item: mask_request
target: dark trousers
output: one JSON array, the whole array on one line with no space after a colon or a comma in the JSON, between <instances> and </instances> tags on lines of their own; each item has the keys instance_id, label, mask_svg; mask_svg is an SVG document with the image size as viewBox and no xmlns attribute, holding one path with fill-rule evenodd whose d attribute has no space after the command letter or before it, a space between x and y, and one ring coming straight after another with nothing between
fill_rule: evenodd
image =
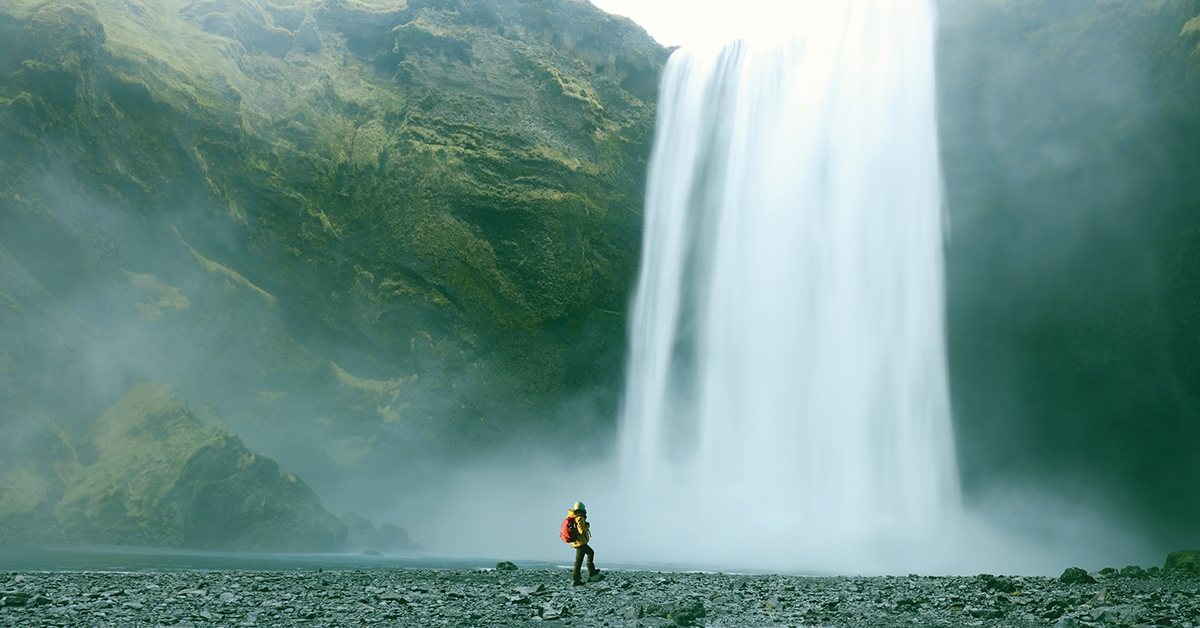
<instances>
[{"instance_id":1,"label":"dark trousers","mask_svg":"<svg viewBox=\"0 0 1200 628\"><path fill-rule=\"evenodd\" d=\"M586 555L589 574L595 570L594 561L594 551L588 544L584 544L576 548L576 552L573 571L573 581L581 581L581 567L583 563L585 555Z\"/></svg>"}]
</instances>

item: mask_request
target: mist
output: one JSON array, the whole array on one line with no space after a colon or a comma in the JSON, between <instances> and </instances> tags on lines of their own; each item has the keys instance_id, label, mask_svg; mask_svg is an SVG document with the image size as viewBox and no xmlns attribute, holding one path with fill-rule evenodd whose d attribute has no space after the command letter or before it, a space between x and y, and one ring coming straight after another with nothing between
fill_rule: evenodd
<instances>
[{"instance_id":1,"label":"mist","mask_svg":"<svg viewBox=\"0 0 1200 628\"><path fill-rule=\"evenodd\" d=\"M730 517L729 503L695 491L647 490L620 460L620 435L650 148L665 50L634 25L559 8L535 28L519 2L499 2L479 15L445 12L462 37L427 41L392 29L415 18L401 10L302 13L269 7L235 38L184 24L206 69L159 76L120 50L156 50L105 8L68 40L81 65L43 71L26 59L48 57L31 15L5 12L0 85L0 322L0 489L18 513L0 521L8 538L35 543L144 542L145 520L111 535L98 523L73 537L61 531L60 500L98 456L92 424L139 383L169 384L198 420L299 477L335 516L351 512L403 527L428 556L567 563L571 552L555 535L570 503L587 502L600 566L802 574L1007 573L1055 575L1064 568L1159 564L1166 552L1200 543L1200 322L1200 56L1183 26L1200 13L1197 3L944 1L939 3L936 60L936 128L944 193L945 327L949 436L961 509L911 536L882 534L841 542L817 514L788 512L798 549L780 553L775 525ZM301 33L307 27L318 39L276 51L247 33ZM549 74L534 74L507 52L513 41L535 46Z\"/></svg>"},{"instance_id":2,"label":"mist","mask_svg":"<svg viewBox=\"0 0 1200 628\"><path fill-rule=\"evenodd\" d=\"M950 222L947 249L948 331L952 394L965 499L983 505L994 494L1042 494L1128 531L1159 553L1194 543L1197 413L1194 359L1194 272L1184 260L1194 260L1197 196L1196 111L1182 104L1197 87L1195 41L1180 33L1197 8L1183 4L1151 10L1129 4L1057 3L1024 8L968 2L943 2L939 57L940 123Z\"/></svg>"},{"instance_id":3,"label":"mist","mask_svg":"<svg viewBox=\"0 0 1200 628\"><path fill-rule=\"evenodd\" d=\"M965 1L942 3L938 54L939 119L947 202L947 296L950 386L964 504L963 520L933 534L936 544L900 549L885 540L859 557L814 556L805 568L780 558L777 548L755 543L702 500L610 501L607 479L589 492L546 487L544 502L530 498L529 507L550 517L555 502L596 501L623 515L607 523L611 555L632 561L708 568L893 573L908 569L955 573L998 571L1054 575L1070 564L1088 567L1158 564L1168 551L1193 544L1197 469L1195 276L1198 194L1197 112L1183 104L1197 88L1194 40L1180 34L1197 7L1182 5L1151 10L1128 5L1102 6L1087 2L1022 7ZM654 521L685 510L690 536L711 549L699 557L655 541ZM555 475L553 469L512 473L508 487ZM517 511L511 538L524 538L534 524ZM584 473L591 479L614 471L601 465ZM463 488L464 495L491 494L492 488ZM555 542L529 539L529 552Z\"/></svg>"}]
</instances>

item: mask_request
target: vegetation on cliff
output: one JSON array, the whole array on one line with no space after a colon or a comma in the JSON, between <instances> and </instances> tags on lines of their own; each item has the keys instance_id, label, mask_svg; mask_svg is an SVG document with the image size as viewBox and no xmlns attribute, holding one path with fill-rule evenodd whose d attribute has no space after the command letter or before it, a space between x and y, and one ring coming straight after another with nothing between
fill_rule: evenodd
<instances>
[{"instance_id":1,"label":"vegetation on cliff","mask_svg":"<svg viewBox=\"0 0 1200 628\"><path fill-rule=\"evenodd\" d=\"M246 549L288 551L325 551L342 549L347 537L347 526L322 507L314 492L293 474L281 474L275 461L249 453L234 434L202 421L172 389L163 385L139 384L94 422L78 441L59 425L51 423L35 427L40 434L39 446L22 459L8 459L0 470L0 524L9 536L43 542L83 541L173 545L202 549Z\"/></svg>"},{"instance_id":2,"label":"vegetation on cliff","mask_svg":"<svg viewBox=\"0 0 1200 628\"><path fill-rule=\"evenodd\" d=\"M658 74L667 53L636 26L579 0L250 1L246 0L6 0L0 8L0 167L0 418L5 456L15 456L49 424L77 442L100 414L138 382L168 383L192 398L217 403L231 428L317 485L331 487L348 473L370 474L422 455L479 456L524 433L586 435L610 430L623 356L624 313L636 268L642 191ZM55 470L28 471L52 484ZM95 487L80 487L79 505Z\"/></svg>"}]
</instances>

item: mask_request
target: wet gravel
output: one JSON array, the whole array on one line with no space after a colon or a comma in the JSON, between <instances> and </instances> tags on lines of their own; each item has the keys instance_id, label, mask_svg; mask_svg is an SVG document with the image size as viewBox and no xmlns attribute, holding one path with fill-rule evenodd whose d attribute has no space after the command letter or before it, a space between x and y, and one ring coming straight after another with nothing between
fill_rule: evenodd
<instances>
[{"instance_id":1,"label":"wet gravel","mask_svg":"<svg viewBox=\"0 0 1200 628\"><path fill-rule=\"evenodd\" d=\"M1176 573L1131 576L1092 574L1098 582L1069 584L1043 577L817 577L613 571L583 587L571 587L569 572L559 569L529 570L402 569L391 571L278 571L6 573L0 575L0 626L232 627L237 626L603 626L624 627L711 626L717 627L804 626L884 627L897 626L1052 626L1063 628L1086 626L1161 626L1200 627L1200 578Z\"/></svg>"}]
</instances>

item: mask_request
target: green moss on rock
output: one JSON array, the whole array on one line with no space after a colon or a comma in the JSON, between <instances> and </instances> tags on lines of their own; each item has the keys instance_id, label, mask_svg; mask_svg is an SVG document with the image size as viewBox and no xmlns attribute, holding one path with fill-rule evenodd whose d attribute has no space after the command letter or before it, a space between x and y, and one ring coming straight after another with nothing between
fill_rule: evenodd
<instances>
[{"instance_id":1,"label":"green moss on rock","mask_svg":"<svg viewBox=\"0 0 1200 628\"><path fill-rule=\"evenodd\" d=\"M0 6L0 40L21 43L0 48L0 251L0 347L19 367L1 380L21 402L0 416L13 427L36 415L63 424L72 443L91 443L102 433L90 423L148 373L192 398L220 401L227 423L255 447L310 478L392 470L420 456L478 457L523 434L584 438L612 427L623 360L625 311L637 264L641 204L658 75L667 53L633 23L572 0L485 0L392 2L237 0L18 0ZM182 535L185 503L169 492L187 451L212 449L226 437L189 427L191 414L164 412L156 429L185 439L142 454L114 445L92 478L50 490L48 499L73 529L152 528ZM251 495L233 481L207 498L230 505ZM585 412L566 412L580 398L596 402ZM373 383L404 383L383 393Z\"/></svg>"},{"instance_id":2,"label":"green moss on rock","mask_svg":"<svg viewBox=\"0 0 1200 628\"><path fill-rule=\"evenodd\" d=\"M146 531L180 537L180 544L194 548L295 551L326 551L340 549L345 539L345 525L322 508L314 493L293 474L280 475L277 463L247 451L236 436L204 424L168 386L140 383L92 425L82 446L96 458L67 483L61 500L53 507L55 515L67 533L85 537L113 531Z\"/></svg>"}]
</instances>

